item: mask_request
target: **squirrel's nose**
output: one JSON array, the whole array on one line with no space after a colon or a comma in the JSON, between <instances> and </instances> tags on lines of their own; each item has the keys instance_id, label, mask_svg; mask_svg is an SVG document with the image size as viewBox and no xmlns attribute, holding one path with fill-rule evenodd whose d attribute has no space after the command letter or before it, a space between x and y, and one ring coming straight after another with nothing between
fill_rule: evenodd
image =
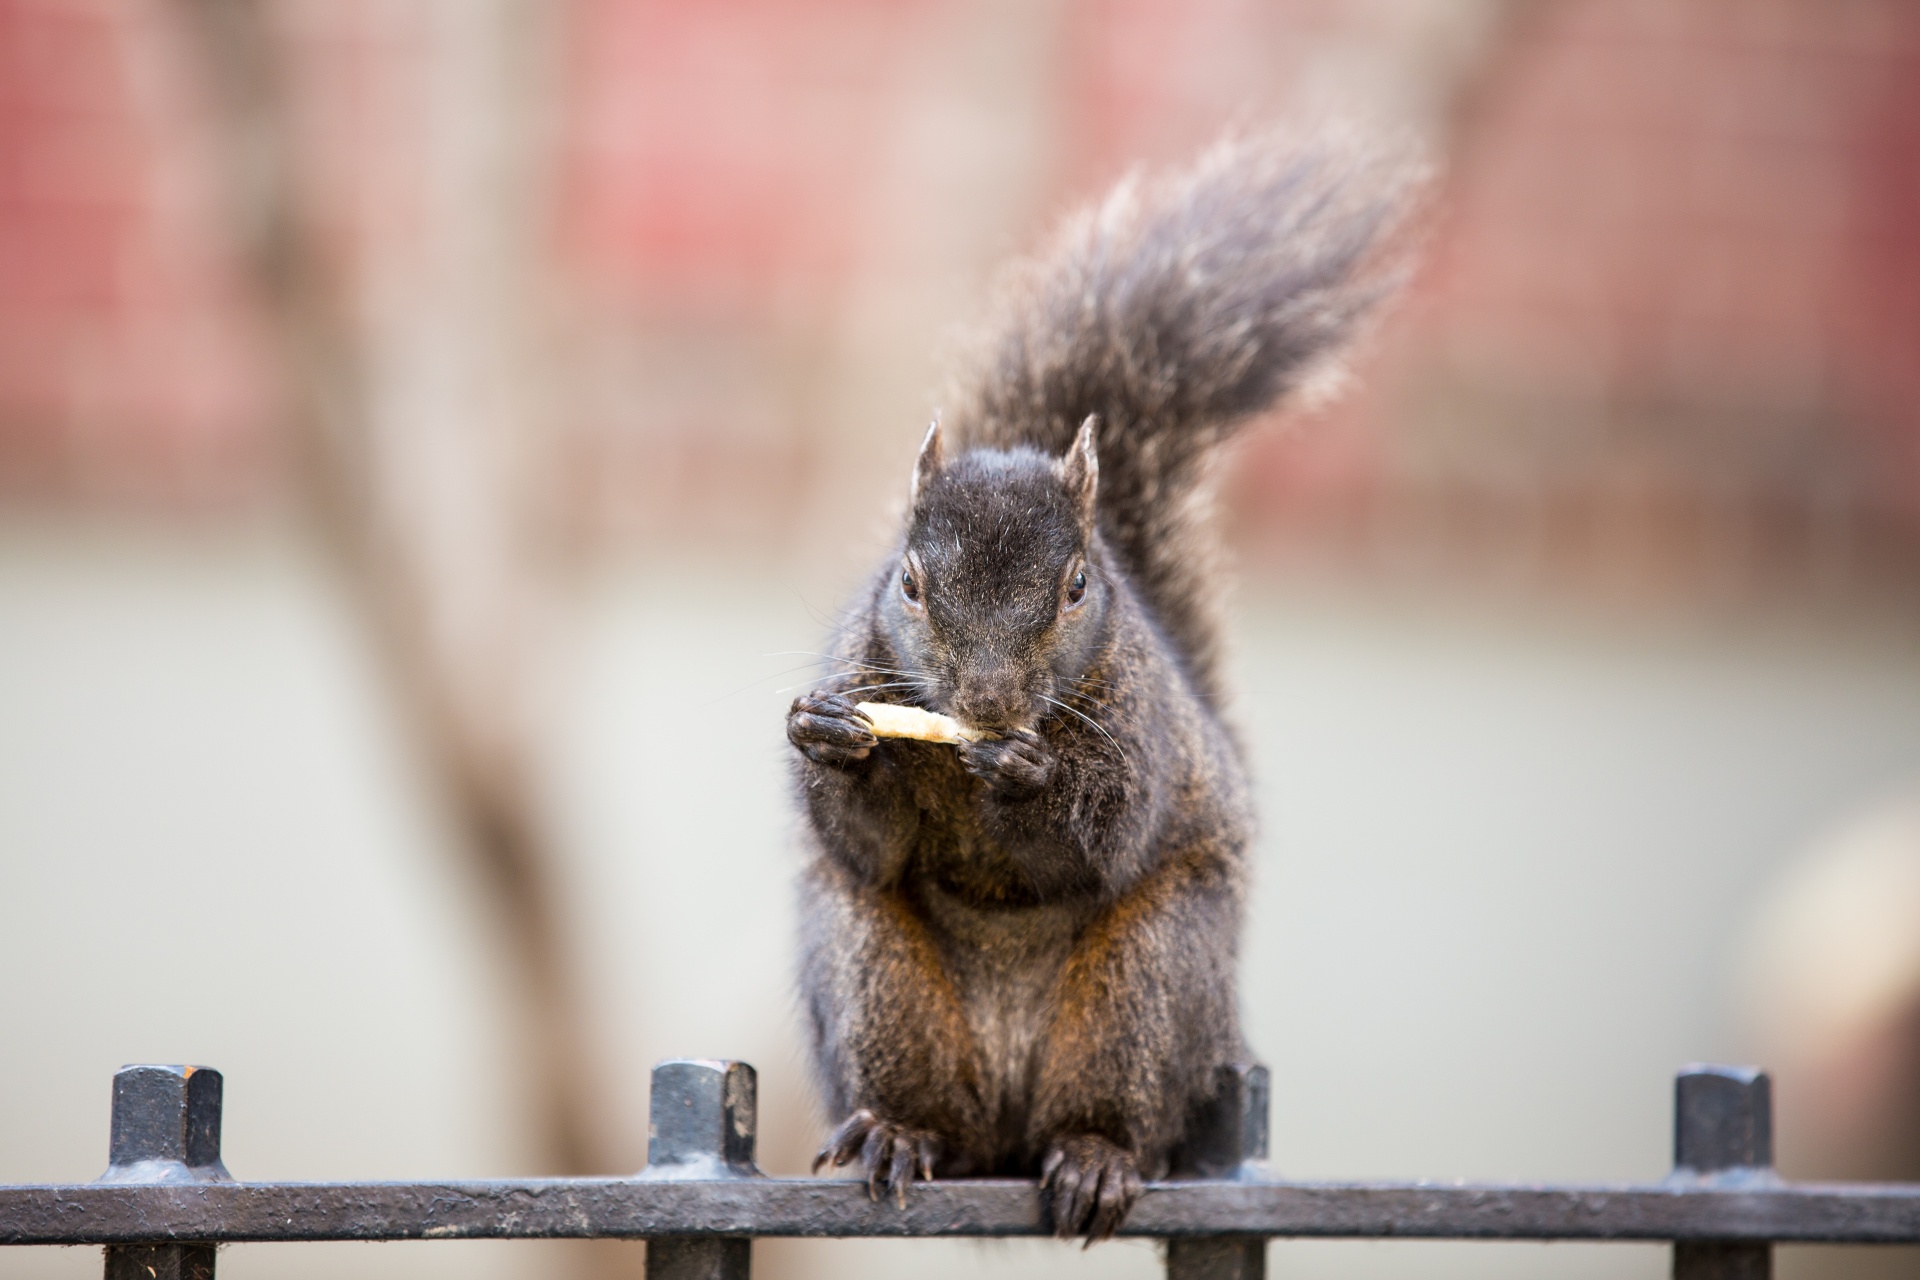
<instances>
[{"instance_id":1,"label":"squirrel's nose","mask_svg":"<svg viewBox=\"0 0 1920 1280\"><path fill-rule=\"evenodd\" d=\"M1003 729L1021 726L1029 717L1030 701L1023 692L1017 673L1001 669L963 672L956 686L952 704L953 714L969 726L984 729Z\"/></svg>"}]
</instances>

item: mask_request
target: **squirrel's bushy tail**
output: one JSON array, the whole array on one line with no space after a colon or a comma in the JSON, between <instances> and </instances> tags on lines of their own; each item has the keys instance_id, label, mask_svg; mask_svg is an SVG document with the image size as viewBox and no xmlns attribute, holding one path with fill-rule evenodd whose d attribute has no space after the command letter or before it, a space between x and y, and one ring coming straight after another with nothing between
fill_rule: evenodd
<instances>
[{"instance_id":1,"label":"squirrel's bushy tail","mask_svg":"<svg viewBox=\"0 0 1920 1280\"><path fill-rule=\"evenodd\" d=\"M1102 202L1070 218L1044 252L1012 268L992 318L949 401L949 423L957 444L1064 451L1087 415L1097 415L1100 526L1204 692L1214 691L1216 547L1206 460L1235 427L1330 368L1374 304L1390 293L1400 272L1381 247L1403 220L1420 168L1405 154L1336 130L1304 141L1273 133L1223 140L1182 173L1124 181Z\"/></svg>"}]
</instances>

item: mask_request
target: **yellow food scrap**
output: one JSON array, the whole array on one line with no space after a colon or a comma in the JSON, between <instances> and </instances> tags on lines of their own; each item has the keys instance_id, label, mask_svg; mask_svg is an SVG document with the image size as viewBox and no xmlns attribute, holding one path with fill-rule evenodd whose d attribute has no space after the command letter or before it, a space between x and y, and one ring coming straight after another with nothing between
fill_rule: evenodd
<instances>
[{"instance_id":1,"label":"yellow food scrap","mask_svg":"<svg viewBox=\"0 0 1920 1280\"><path fill-rule=\"evenodd\" d=\"M870 722L877 737L912 739L931 742L956 744L977 741L988 736L964 726L950 717L911 706L860 701L855 709Z\"/></svg>"}]
</instances>

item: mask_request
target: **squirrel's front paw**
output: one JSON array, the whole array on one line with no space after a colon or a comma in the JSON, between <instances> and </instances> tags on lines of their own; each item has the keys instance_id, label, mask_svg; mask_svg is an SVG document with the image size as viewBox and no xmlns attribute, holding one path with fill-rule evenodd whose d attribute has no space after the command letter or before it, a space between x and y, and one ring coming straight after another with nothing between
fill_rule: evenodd
<instances>
[{"instance_id":1,"label":"squirrel's front paw","mask_svg":"<svg viewBox=\"0 0 1920 1280\"><path fill-rule=\"evenodd\" d=\"M1111 1237L1138 1199L1144 1187L1135 1155L1102 1137L1083 1133L1056 1140L1043 1164L1041 1182L1049 1204L1056 1235L1064 1239L1085 1233L1088 1245Z\"/></svg>"},{"instance_id":2,"label":"squirrel's front paw","mask_svg":"<svg viewBox=\"0 0 1920 1280\"><path fill-rule=\"evenodd\" d=\"M1023 729L1011 731L1007 736L964 744L959 748L963 764L969 772L987 782L995 795L1001 799L1014 800L1031 797L1044 788L1052 776L1057 760L1037 733Z\"/></svg>"},{"instance_id":3,"label":"squirrel's front paw","mask_svg":"<svg viewBox=\"0 0 1920 1280\"><path fill-rule=\"evenodd\" d=\"M904 1208L907 1190L916 1172L931 1181L940 1143L931 1131L907 1127L879 1119L871 1110L859 1109L837 1128L813 1159L812 1170L815 1174L827 1164L837 1167L858 1160L865 1170L870 1198L878 1200L884 1192L891 1191L899 1207Z\"/></svg>"},{"instance_id":4,"label":"squirrel's front paw","mask_svg":"<svg viewBox=\"0 0 1920 1280\"><path fill-rule=\"evenodd\" d=\"M842 765L866 759L877 742L870 723L857 711L853 700L843 695L816 690L795 699L787 717L787 736L808 758L816 763Z\"/></svg>"}]
</instances>

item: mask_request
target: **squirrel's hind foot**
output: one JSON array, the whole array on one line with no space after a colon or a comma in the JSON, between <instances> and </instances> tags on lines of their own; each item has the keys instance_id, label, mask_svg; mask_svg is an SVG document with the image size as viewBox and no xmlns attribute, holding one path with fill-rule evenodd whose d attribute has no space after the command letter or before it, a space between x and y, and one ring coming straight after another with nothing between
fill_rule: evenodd
<instances>
[{"instance_id":1,"label":"squirrel's hind foot","mask_svg":"<svg viewBox=\"0 0 1920 1280\"><path fill-rule=\"evenodd\" d=\"M933 1165L940 1152L940 1141L931 1131L890 1123L864 1108L854 1112L832 1134L813 1159L812 1171L817 1174L823 1166L839 1167L857 1161L864 1167L870 1197L878 1201L884 1192L890 1192L898 1206L904 1209L907 1190L916 1172L929 1181L933 1179Z\"/></svg>"},{"instance_id":2,"label":"squirrel's hind foot","mask_svg":"<svg viewBox=\"0 0 1920 1280\"><path fill-rule=\"evenodd\" d=\"M1085 1233L1087 1246L1112 1237L1142 1193L1143 1182L1135 1155L1102 1137L1084 1134L1057 1138L1043 1164L1041 1182L1050 1207L1056 1235L1065 1240Z\"/></svg>"}]
</instances>

